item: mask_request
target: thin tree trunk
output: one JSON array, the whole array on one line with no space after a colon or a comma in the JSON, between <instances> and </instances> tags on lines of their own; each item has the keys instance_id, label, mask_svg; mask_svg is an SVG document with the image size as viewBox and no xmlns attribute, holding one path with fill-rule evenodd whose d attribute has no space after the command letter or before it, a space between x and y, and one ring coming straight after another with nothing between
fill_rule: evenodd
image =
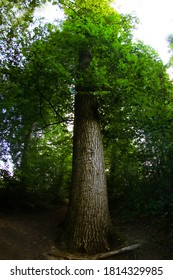
<instances>
[{"instance_id":1,"label":"thin tree trunk","mask_svg":"<svg viewBox=\"0 0 173 280\"><path fill-rule=\"evenodd\" d=\"M22 184L23 191L26 191L28 183L27 180L28 182L28 175L29 177L28 170L28 156L29 146L31 139L32 128L29 130L28 130L26 134L24 139L24 143L23 143L24 145L21 158L20 167L20 180Z\"/></svg>"},{"instance_id":2,"label":"thin tree trunk","mask_svg":"<svg viewBox=\"0 0 173 280\"><path fill-rule=\"evenodd\" d=\"M109 234L111 230L111 225L108 206L107 191L105 172L103 149L102 140L95 97L91 94L82 93L77 95L75 101L75 113L74 132L73 155L72 187L71 194L70 203L67 221L66 236L66 242L71 249L78 251L83 251L91 253L109 249Z\"/></svg>"}]
</instances>

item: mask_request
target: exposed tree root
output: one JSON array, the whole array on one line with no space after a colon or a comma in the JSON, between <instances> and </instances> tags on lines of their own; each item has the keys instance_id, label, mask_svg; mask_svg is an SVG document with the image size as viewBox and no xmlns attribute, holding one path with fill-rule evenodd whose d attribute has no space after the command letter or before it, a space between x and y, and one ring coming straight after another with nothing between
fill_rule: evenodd
<instances>
[{"instance_id":1,"label":"exposed tree root","mask_svg":"<svg viewBox=\"0 0 173 280\"><path fill-rule=\"evenodd\" d=\"M55 260L61 259L61 260L65 259L66 260L88 260L86 259L93 260L99 260L108 258L112 256L121 254L126 253L130 251L134 250L140 247L142 245L140 244L134 244L120 249L102 253L93 255L75 254L67 253L69 252L61 251L59 250L54 247L52 249L49 253L46 253L41 256L40 259Z\"/></svg>"},{"instance_id":2,"label":"exposed tree root","mask_svg":"<svg viewBox=\"0 0 173 280\"><path fill-rule=\"evenodd\" d=\"M94 255L93 258L94 259L96 260L103 259L116 255L122 254L136 249L140 247L142 245L140 244L136 244L132 245L129 246L125 247L124 247L118 250L115 250L107 252Z\"/></svg>"}]
</instances>

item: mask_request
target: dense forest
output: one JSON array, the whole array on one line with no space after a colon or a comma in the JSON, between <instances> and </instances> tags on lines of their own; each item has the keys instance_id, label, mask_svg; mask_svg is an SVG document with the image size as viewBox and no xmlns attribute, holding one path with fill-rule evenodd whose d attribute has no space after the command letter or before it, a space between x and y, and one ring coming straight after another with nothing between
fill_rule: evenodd
<instances>
[{"instance_id":1,"label":"dense forest","mask_svg":"<svg viewBox=\"0 0 173 280\"><path fill-rule=\"evenodd\" d=\"M44 19L37 18L36 9L45 4L46 0L3 0L0 4L1 11L0 24L0 119L1 123L0 136L0 211L2 215L17 212L34 214L37 210L42 211L67 207L67 215L62 214L65 219L61 223L61 230L57 232L57 237L67 252L93 255L97 253L110 252L112 248L120 248L131 243L119 236L115 220L146 226L159 232L162 237L162 248L166 248L165 258L172 258L173 236L173 140L173 103L173 85L167 71L173 62L172 57L168 66L164 64L155 50L141 41L134 40L133 31L139 20L131 15L123 15L114 10L109 0L55 0L52 4L64 11L64 18L53 23L45 23ZM169 35L170 52L173 52L173 35ZM54 222L56 227L56 217Z\"/></svg>"}]
</instances>

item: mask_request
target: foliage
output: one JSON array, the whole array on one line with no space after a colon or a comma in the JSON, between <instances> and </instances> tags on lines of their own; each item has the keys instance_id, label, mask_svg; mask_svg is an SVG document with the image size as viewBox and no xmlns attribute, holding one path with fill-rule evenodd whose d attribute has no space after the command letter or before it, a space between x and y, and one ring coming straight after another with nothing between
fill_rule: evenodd
<instances>
[{"instance_id":1,"label":"foliage","mask_svg":"<svg viewBox=\"0 0 173 280\"><path fill-rule=\"evenodd\" d=\"M54 58L53 53L56 53L56 44L53 50L50 46L51 52L48 58L44 40L51 30L58 29L50 24L43 26L42 23L32 25L34 7L39 3L29 2L26 1L29 7L21 7L16 4L12 6L12 2L2 5L4 12L2 16L2 39L0 43L1 51L1 89L0 93L1 103L1 133L0 131L1 147L0 153L2 161L6 162L10 157L13 161L14 167L13 173L16 180L20 180L24 188L37 191L43 189L48 190L52 188L52 194L56 189L57 193L53 198L55 202L58 192L62 197L67 195L65 190L69 185L69 177L71 157L71 135L66 128L62 128L60 123L67 120L63 117L64 112L57 97L57 91L62 95L64 94L63 100L64 106L68 106L65 97L69 90L68 86L58 90L59 80L65 84L66 73L63 74L63 67L57 72L58 67L60 64L59 59L56 64L54 62L59 55ZM54 131L58 131L56 137L52 135L52 129L50 132L48 127L53 127L53 125L58 127ZM44 59L40 60L43 52L45 52ZM58 144L57 153L55 151L55 144ZM65 147L61 148L61 140ZM62 154L67 158L62 160ZM48 157L48 150L52 151ZM13 17L17 13L19 17ZM43 152L46 148L47 146L47 151ZM49 79L49 83L45 82ZM43 43L39 40L42 39Z\"/></svg>"},{"instance_id":2,"label":"foliage","mask_svg":"<svg viewBox=\"0 0 173 280\"><path fill-rule=\"evenodd\" d=\"M31 148L36 150L37 157L39 157L39 152L37 152L38 145L34 148L36 143L43 140L46 129L50 126L57 125L63 122L67 123L71 117L73 109L73 102L77 81L82 79L91 82L91 74L92 76L92 87L96 87L97 93L104 86L110 88L109 81L105 80L108 71L104 65L99 67L100 56L109 67L108 60L111 50L108 51L107 45L114 35L115 36L124 25L128 26L128 20L124 18L124 23L120 22L120 16L107 6L107 2L101 4L107 9L104 12L103 21L100 14L92 8L92 2L90 9L87 4L81 6L78 12L74 11L73 7L68 10L68 21L63 23L60 29L49 24L32 29L27 29L31 20L25 21L20 16L13 25L13 16L18 6L14 7L8 16L9 28L4 27L4 39L9 37L12 43L6 42L2 42L1 45L4 51L2 55L3 59L2 70L3 75L1 82L2 85L1 92L2 105L1 110L2 128L1 139L1 156L5 161L8 153L12 158L18 176L20 175L23 185L32 184L25 173L32 171L27 167L31 165L32 157ZM82 75L79 80L78 59L80 53L86 45L90 48L94 55L93 62L89 73ZM115 22L115 28L111 31L110 22ZM103 48L100 47L100 40L103 41ZM28 10L30 16L32 21L32 13ZM45 141L46 149L50 149ZM102 28L106 23L107 29ZM96 23L97 28L92 29ZM33 178L34 182L36 173L32 172L35 176ZM41 131L41 137L37 131ZM112 17L108 16L110 11ZM128 41L128 34L125 39ZM93 16L89 16L91 11ZM79 15L82 11L83 16ZM100 81L101 76L103 84Z\"/></svg>"}]
</instances>

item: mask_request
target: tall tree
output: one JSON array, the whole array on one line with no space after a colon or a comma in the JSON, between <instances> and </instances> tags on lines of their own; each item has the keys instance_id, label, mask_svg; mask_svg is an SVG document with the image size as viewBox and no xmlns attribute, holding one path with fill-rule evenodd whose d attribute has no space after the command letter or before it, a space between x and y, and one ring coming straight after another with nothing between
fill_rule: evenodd
<instances>
[{"instance_id":1,"label":"tall tree","mask_svg":"<svg viewBox=\"0 0 173 280\"><path fill-rule=\"evenodd\" d=\"M111 8L108 1L76 1L74 5L70 2L66 1L68 19L63 26L63 30L69 33L72 40L74 40L73 47L77 47L77 61L76 74L74 77L74 82L76 94L75 99L75 111L73 151L72 185L65 237L67 245L74 250L90 252L105 250L109 248L112 228L109 212L106 180L103 147L97 104L96 91L101 94L105 91L109 91L113 85L110 82L110 73L108 73L108 61L111 62L109 58L113 50L114 38L117 40L118 34L121 30L120 23L123 26L121 17Z\"/></svg>"}]
</instances>

